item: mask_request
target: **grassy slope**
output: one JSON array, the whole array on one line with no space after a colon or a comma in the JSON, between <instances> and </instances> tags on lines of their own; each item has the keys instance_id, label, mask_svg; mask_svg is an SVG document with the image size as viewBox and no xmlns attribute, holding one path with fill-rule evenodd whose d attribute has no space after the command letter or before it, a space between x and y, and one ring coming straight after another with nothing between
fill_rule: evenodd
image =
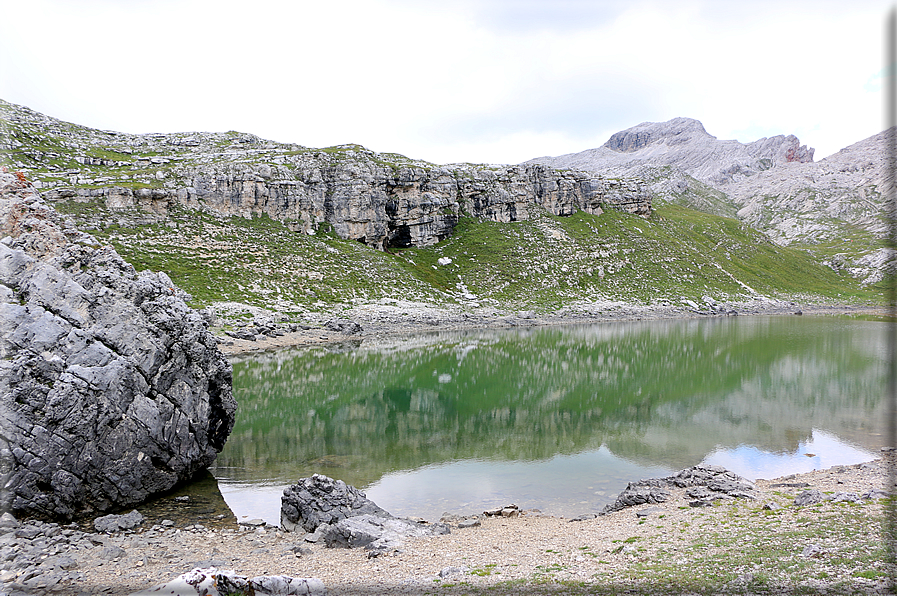
<instances>
[{"instance_id":1,"label":"grassy slope","mask_svg":"<svg viewBox=\"0 0 897 596\"><path fill-rule=\"evenodd\" d=\"M718 300L748 299L757 293L771 297L812 296L844 302L877 300L876 288L861 289L853 279L816 264L806 252L777 247L763 235L733 219L718 217L676 205L663 205L648 220L610 210L599 216L580 213L564 218L541 213L532 220L507 224L464 218L453 236L436 246L387 254L325 232L313 237L289 231L282 223L266 218L221 218L183 208L169 214L169 221L138 225L118 226L117 215L96 201L88 203L60 202L56 207L82 221L103 222L93 233L111 244L138 269L162 270L193 296L196 307L219 301L237 301L262 306L276 305L285 312L332 308L333 304L393 298L443 303L458 302L521 309L551 310L575 301L620 300L645 303L711 296ZM437 263L443 256L452 259L448 266Z\"/></svg>"}]
</instances>

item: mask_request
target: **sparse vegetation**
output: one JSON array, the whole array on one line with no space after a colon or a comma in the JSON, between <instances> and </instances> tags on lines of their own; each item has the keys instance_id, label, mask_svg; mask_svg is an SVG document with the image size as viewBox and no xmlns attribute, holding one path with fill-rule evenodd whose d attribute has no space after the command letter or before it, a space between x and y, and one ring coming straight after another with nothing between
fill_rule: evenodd
<instances>
[{"instance_id":1,"label":"sparse vegetation","mask_svg":"<svg viewBox=\"0 0 897 596\"><path fill-rule=\"evenodd\" d=\"M823 260L860 255L874 239L860 229L847 242L819 244L812 247L782 248L738 220L705 212L732 214L723 194L690 178L686 192L657 199L654 213L647 219L611 210L597 216L579 212L567 217L553 216L533 205L528 220L501 224L462 215L451 237L433 246L382 252L358 242L337 237L329 224L271 220L268 216L220 217L195 202L189 207L169 197L151 208L110 208L102 196L89 196L90 190L116 186L128 189L166 189L171 197L188 182L190 164L231 172L251 172L264 163L274 175L290 157L313 153L326 160L363 159L377 166L430 168L434 165L393 153L375 153L354 144L315 149L266 141L245 133L183 133L141 136L98 131L47 118L40 127L24 108L0 103L12 115L4 120L1 141L9 148L4 157L45 188L71 190L53 194L55 208L70 215L77 225L113 246L138 269L163 270L193 297L194 307L226 300L296 312L388 298L421 301L439 305L551 311L570 304L611 300L649 304L682 304L683 300L701 301L705 295L722 302L766 297L837 302L879 302L878 287L862 288L848 273L818 264ZM457 164L450 171L462 179L478 166ZM669 174L662 168L645 170L650 184Z\"/></svg>"}]
</instances>

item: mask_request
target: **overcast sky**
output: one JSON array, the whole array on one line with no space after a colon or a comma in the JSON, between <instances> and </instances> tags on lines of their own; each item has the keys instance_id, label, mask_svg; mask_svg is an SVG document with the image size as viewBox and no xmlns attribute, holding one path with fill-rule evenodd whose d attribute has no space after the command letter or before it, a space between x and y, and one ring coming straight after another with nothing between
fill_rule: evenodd
<instances>
[{"instance_id":1,"label":"overcast sky","mask_svg":"<svg viewBox=\"0 0 897 596\"><path fill-rule=\"evenodd\" d=\"M699 119L712 136L746 142L778 134L794 134L816 150L816 160L884 129L882 90L884 20L893 3L879 0L660 0L240 0L0 0L0 97L61 119L97 128L135 133L239 130L270 139L317 147L356 142L376 151L395 152L438 163L462 162L511 163L600 146L615 132L646 121L664 121L680 115Z\"/></svg>"}]
</instances>

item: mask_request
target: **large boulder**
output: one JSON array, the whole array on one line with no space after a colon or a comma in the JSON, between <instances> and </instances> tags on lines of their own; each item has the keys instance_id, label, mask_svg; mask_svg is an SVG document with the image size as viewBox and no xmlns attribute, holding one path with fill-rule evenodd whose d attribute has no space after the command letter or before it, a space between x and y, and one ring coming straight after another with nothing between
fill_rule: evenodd
<instances>
[{"instance_id":1,"label":"large boulder","mask_svg":"<svg viewBox=\"0 0 897 596\"><path fill-rule=\"evenodd\" d=\"M236 406L231 389L231 370L201 313L187 307L182 293L164 273L137 272L110 247L69 226L20 176L0 172L0 496L0 509L17 515L64 519L133 505L192 476L215 460L232 428Z\"/></svg>"}]
</instances>

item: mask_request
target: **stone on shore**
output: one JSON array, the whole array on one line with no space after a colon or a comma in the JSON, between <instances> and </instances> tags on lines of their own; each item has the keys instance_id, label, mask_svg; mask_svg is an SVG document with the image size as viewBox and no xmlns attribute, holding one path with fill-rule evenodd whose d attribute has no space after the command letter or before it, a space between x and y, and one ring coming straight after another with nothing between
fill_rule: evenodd
<instances>
[{"instance_id":1,"label":"stone on shore","mask_svg":"<svg viewBox=\"0 0 897 596\"><path fill-rule=\"evenodd\" d=\"M662 503L671 497L670 488L687 488L686 494L695 500L689 503L693 507L709 506L713 500L739 498L756 499L756 486L750 481L720 466L705 464L701 464L683 470L672 476L631 482L619 495L614 503L607 505L599 514L603 515L636 505Z\"/></svg>"},{"instance_id":2,"label":"stone on shore","mask_svg":"<svg viewBox=\"0 0 897 596\"><path fill-rule=\"evenodd\" d=\"M151 495L168 490L214 462L232 428L236 404L232 396L230 368L202 314L186 306L186 297L164 273L137 272L111 248L73 228L20 177L0 172L0 487L0 509L22 517L69 519L77 515L102 512L140 503Z\"/></svg>"},{"instance_id":3,"label":"stone on shore","mask_svg":"<svg viewBox=\"0 0 897 596\"><path fill-rule=\"evenodd\" d=\"M443 523L430 523L395 517L365 497L364 493L340 480L336 480L317 473L311 477L300 479L298 483L285 488L282 498L281 525L285 531L307 531L306 541L315 542L323 540L328 547L340 547L344 548L363 547L369 551L369 556L376 556L401 549L404 538L449 534L449 527Z\"/></svg>"},{"instance_id":4,"label":"stone on shore","mask_svg":"<svg viewBox=\"0 0 897 596\"><path fill-rule=\"evenodd\" d=\"M825 495L820 491L816 489L812 489L800 493L794 500L793 504L797 507L802 507L815 504L825 500Z\"/></svg>"},{"instance_id":5,"label":"stone on shore","mask_svg":"<svg viewBox=\"0 0 897 596\"><path fill-rule=\"evenodd\" d=\"M138 511L134 510L129 513L121 515L112 514L94 519L94 528L99 532L112 533L132 529L143 523L144 517Z\"/></svg>"},{"instance_id":6,"label":"stone on shore","mask_svg":"<svg viewBox=\"0 0 897 596\"><path fill-rule=\"evenodd\" d=\"M349 517L366 514L371 514L382 517L390 517L388 513L367 498L364 493L340 480L336 480L320 474L315 474L310 477L300 479L297 483L286 488L281 499L281 526L287 531L299 531L314 532L322 524L334 524Z\"/></svg>"},{"instance_id":7,"label":"stone on shore","mask_svg":"<svg viewBox=\"0 0 897 596\"><path fill-rule=\"evenodd\" d=\"M315 578L295 578L284 575L249 577L239 575L230 570L220 570L214 567L194 569L181 575L167 583L131 594L131 596L156 596L160 594L184 596L227 596L239 594L254 594L260 596L324 596L326 592L323 582Z\"/></svg>"},{"instance_id":8,"label":"stone on shore","mask_svg":"<svg viewBox=\"0 0 897 596\"><path fill-rule=\"evenodd\" d=\"M365 514L346 518L333 525L328 525L323 535L326 546L346 548L362 547L369 551L369 557L400 549L404 538L449 534L449 528L444 524L424 524L406 519L394 517L386 517L370 514Z\"/></svg>"}]
</instances>

